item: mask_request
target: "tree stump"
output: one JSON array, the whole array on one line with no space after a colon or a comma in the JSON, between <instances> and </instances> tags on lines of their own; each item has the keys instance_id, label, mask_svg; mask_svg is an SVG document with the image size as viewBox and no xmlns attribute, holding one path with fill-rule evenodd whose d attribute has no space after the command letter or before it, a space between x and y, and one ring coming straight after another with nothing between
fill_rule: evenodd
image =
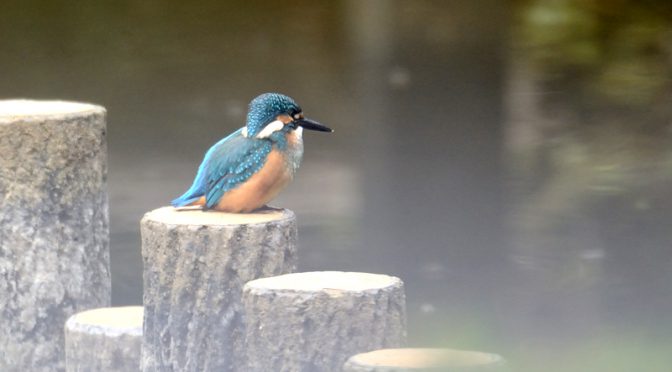
<instances>
[{"instance_id":1,"label":"tree stump","mask_svg":"<svg viewBox=\"0 0 672 372\"><path fill-rule=\"evenodd\" d=\"M468 372L505 371L505 362L499 355L480 352L445 349L421 348L406 348L404 349L383 349L355 355L348 359L343 369L344 372L442 372L446 371L457 372Z\"/></svg>"},{"instance_id":2,"label":"tree stump","mask_svg":"<svg viewBox=\"0 0 672 372\"><path fill-rule=\"evenodd\" d=\"M130 306L126 307L114 307L94 309L78 313L70 317L65 325L65 340L66 372L72 372L102 371L109 372L127 372L140 371L142 334L143 308L139 306Z\"/></svg>"},{"instance_id":3,"label":"tree stump","mask_svg":"<svg viewBox=\"0 0 672 372\"><path fill-rule=\"evenodd\" d=\"M297 235L295 214L289 210L271 210L249 214L237 214L195 210L181 211L168 206L147 213L141 221L142 249L144 264L144 302L145 312L143 346L143 371L230 371L235 363L234 358L242 354L243 333L241 296L243 284L253 279L293 272L297 265L296 243Z\"/></svg>"},{"instance_id":4,"label":"tree stump","mask_svg":"<svg viewBox=\"0 0 672 372\"><path fill-rule=\"evenodd\" d=\"M406 337L405 296L402 281L396 277L365 273L339 272L306 272L255 280L245 284L243 296L246 324L245 346L246 352L245 365L238 367L239 371L252 372L283 371L319 372L340 371L347 358L358 353L388 347L404 346Z\"/></svg>"},{"instance_id":5,"label":"tree stump","mask_svg":"<svg viewBox=\"0 0 672 372\"><path fill-rule=\"evenodd\" d=\"M109 306L110 294L108 203L106 180L107 166L105 108L96 105L55 101L4 100L0 105L0 371L64 371L64 348L63 323L74 313L91 308Z\"/></svg>"}]
</instances>

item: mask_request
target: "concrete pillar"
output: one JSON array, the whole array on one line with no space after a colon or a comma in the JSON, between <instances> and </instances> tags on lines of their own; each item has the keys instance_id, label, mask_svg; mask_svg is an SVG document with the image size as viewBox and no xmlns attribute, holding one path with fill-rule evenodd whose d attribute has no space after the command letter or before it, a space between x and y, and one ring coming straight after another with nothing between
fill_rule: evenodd
<instances>
[{"instance_id":1,"label":"concrete pillar","mask_svg":"<svg viewBox=\"0 0 672 372\"><path fill-rule=\"evenodd\" d=\"M62 371L64 367L64 348L63 325L69 316L81 310L110 305L108 202L106 183L106 136L105 109L99 106L69 102L52 101L0 100L0 371Z\"/></svg>"},{"instance_id":2,"label":"concrete pillar","mask_svg":"<svg viewBox=\"0 0 672 372\"><path fill-rule=\"evenodd\" d=\"M456 372L483 372L490 371L494 372L505 371L506 366L504 360L499 355L480 352L445 349L423 348L404 348L402 349L383 349L355 355L348 359L343 368L343 372L443 372L447 371Z\"/></svg>"},{"instance_id":3,"label":"concrete pillar","mask_svg":"<svg viewBox=\"0 0 672 372\"><path fill-rule=\"evenodd\" d=\"M78 313L70 317L65 325L65 340L66 372L74 372L103 371L108 372L135 372L140 371L142 332L143 310L142 306L129 306L125 307L117 307L99 308Z\"/></svg>"},{"instance_id":4,"label":"concrete pillar","mask_svg":"<svg viewBox=\"0 0 672 372\"><path fill-rule=\"evenodd\" d=\"M249 214L233 214L201 210L178 211L170 206L149 212L141 221L142 249L144 264L144 302L145 312L143 346L143 371L211 371L224 372L232 370L235 357L242 355L243 332L241 296L244 283L253 279L287 273L295 270L297 262L296 247L296 217L290 210L273 210Z\"/></svg>"},{"instance_id":5,"label":"concrete pillar","mask_svg":"<svg viewBox=\"0 0 672 372\"><path fill-rule=\"evenodd\" d=\"M246 356L245 365L239 366L238 371L253 372L281 371L304 372L318 371L323 372L340 371L347 358L358 353L388 347L399 347L404 345L406 336L405 297L402 280L390 276L364 273L342 272L306 272L254 280L245 285L243 295L246 324L245 344Z\"/></svg>"}]
</instances>

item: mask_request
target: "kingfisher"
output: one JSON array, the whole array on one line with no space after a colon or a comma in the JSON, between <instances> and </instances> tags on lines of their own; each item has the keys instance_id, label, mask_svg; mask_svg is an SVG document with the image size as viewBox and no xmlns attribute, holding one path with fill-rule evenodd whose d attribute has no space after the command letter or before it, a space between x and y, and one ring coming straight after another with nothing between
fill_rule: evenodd
<instances>
[{"instance_id":1,"label":"kingfisher","mask_svg":"<svg viewBox=\"0 0 672 372\"><path fill-rule=\"evenodd\" d=\"M250 102L246 120L246 125L214 144L206 153L191 187L183 195L170 202L174 207L197 206L218 211L236 213L248 213L262 208L285 188L292 179L301 162L303 154L303 129L325 132L334 132L331 128L304 117L301 107L290 97L277 93L266 93L258 96Z\"/></svg>"}]
</instances>

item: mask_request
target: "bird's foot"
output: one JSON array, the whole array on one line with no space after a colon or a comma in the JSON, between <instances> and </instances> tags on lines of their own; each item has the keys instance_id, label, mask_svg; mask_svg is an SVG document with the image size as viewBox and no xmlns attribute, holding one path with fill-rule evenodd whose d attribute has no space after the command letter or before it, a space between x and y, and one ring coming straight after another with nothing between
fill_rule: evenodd
<instances>
[{"instance_id":1,"label":"bird's foot","mask_svg":"<svg viewBox=\"0 0 672 372\"><path fill-rule=\"evenodd\" d=\"M266 205L263 206L253 211L255 213L269 213L283 211L283 208L277 208Z\"/></svg>"},{"instance_id":2,"label":"bird's foot","mask_svg":"<svg viewBox=\"0 0 672 372\"><path fill-rule=\"evenodd\" d=\"M178 211L187 211L200 210L204 210L203 206L201 205L191 205L187 206L175 207L175 210Z\"/></svg>"}]
</instances>

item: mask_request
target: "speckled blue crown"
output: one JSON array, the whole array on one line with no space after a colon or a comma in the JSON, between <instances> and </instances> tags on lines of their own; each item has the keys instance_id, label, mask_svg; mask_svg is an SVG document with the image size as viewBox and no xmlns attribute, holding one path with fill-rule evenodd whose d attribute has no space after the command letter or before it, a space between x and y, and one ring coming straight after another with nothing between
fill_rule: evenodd
<instances>
[{"instance_id":1,"label":"speckled blue crown","mask_svg":"<svg viewBox=\"0 0 672 372\"><path fill-rule=\"evenodd\" d=\"M248 111L246 124L249 136L253 136L260 132L263 127L274 120L278 115L294 111L301 112L300 108L292 98L282 94L276 93L265 93L256 97L250 102Z\"/></svg>"}]
</instances>

